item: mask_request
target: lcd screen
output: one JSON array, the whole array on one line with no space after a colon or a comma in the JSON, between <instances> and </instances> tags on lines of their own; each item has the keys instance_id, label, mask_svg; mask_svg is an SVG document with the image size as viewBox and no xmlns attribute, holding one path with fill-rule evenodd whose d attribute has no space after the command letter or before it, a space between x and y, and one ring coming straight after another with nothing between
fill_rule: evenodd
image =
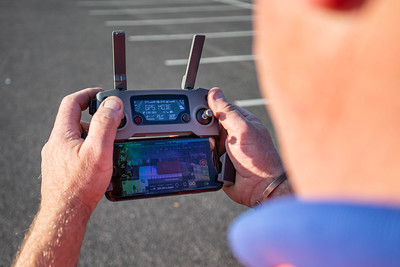
<instances>
[{"instance_id":1,"label":"lcd screen","mask_svg":"<svg viewBox=\"0 0 400 267\"><path fill-rule=\"evenodd\" d=\"M185 110L185 104L183 100L179 99L174 99L170 100L134 100L135 111L142 114L147 120L152 121L160 121L175 120L181 112Z\"/></svg>"},{"instance_id":2,"label":"lcd screen","mask_svg":"<svg viewBox=\"0 0 400 267\"><path fill-rule=\"evenodd\" d=\"M187 97L183 95L148 95L146 96L133 96L131 99L131 103L133 116L135 124L157 124L180 123L186 123L188 119L190 114Z\"/></svg>"},{"instance_id":3,"label":"lcd screen","mask_svg":"<svg viewBox=\"0 0 400 267\"><path fill-rule=\"evenodd\" d=\"M120 200L126 198L139 198L175 194L217 190L221 188L221 183L217 181L218 169L217 162L218 158L216 154L215 143L214 138L166 138L162 139L138 140L114 144L114 172L109 189L105 196L112 200Z\"/></svg>"}]
</instances>

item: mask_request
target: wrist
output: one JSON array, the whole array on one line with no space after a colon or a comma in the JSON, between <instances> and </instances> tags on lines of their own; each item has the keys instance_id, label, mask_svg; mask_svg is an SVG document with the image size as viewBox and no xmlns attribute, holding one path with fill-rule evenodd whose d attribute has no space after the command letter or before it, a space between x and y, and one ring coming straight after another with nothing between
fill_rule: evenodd
<instances>
[{"instance_id":1,"label":"wrist","mask_svg":"<svg viewBox=\"0 0 400 267\"><path fill-rule=\"evenodd\" d=\"M281 183L268 197L269 198L264 198L264 200L270 199L286 195L293 194L293 190L290 183L288 179L287 179Z\"/></svg>"},{"instance_id":2,"label":"wrist","mask_svg":"<svg viewBox=\"0 0 400 267\"><path fill-rule=\"evenodd\" d=\"M262 194L264 199L268 198L283 182L287 180L287 177L286 172L283 172L283 173L272 181L266 188L263 192L263 194Z\"/></svg>"},{"instance_id":3,"label":"wrist","mask_svg":"<svg viewBox=\"0 0 400 267\"><path fill-rule=\"evenodd\" d=\"M42 198L39 209L38 215L44 215L50 218L54 215L62 216L64 214L71 216L80 218L84 221L88 221L95 207L90 206L83 203L77 198L72 196L67 197L61 197L57 199L50 198L50 199L46 198Z\"/></svg>"},{"instance_id":4,"label":"wrist","mask_svg":"<svg viewBox=\"0 0 400 267\"><path fill-rule=\"evenodd\" d=\"M266 180L263 184L255 193L254 201L252 206L255 206L261 204L261 203L270 199L290 194L294 193L293 192L292 188L287 178L286 173L284 170L281 174L271 179Z\"/></svg>"}]
</instances>

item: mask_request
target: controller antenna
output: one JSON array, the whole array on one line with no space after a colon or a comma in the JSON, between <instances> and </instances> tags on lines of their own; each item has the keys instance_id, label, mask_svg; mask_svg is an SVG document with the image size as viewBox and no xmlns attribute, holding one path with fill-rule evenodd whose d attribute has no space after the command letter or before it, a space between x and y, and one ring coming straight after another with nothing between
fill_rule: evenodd
<instances>
[{"instance_id":1,"label":"controller antenna","mask_svg":"<svg viewBox=\"0 0 400 267\"><path fill-rule=\"evenodd\" d=\"M125 45L125 32L120 30L112 32L113 42L113 57L114 79L114 88L122 91L127 90L126 64Z\"/></svg>"},{"instance_id":2,"label":"controller antenna","mask_svg":"<svg viewBox=\"0 0 400 267\"><path fill-rule=\"evenodd\" d=\"M203 35L194 35L192 42L191 48L188 61L187 68L182 80L181 87L183 89L193 90L195 85L195 82L201 57L202 52L204 43L205 41L205 36Z\"/></svg>"}]
</instances>

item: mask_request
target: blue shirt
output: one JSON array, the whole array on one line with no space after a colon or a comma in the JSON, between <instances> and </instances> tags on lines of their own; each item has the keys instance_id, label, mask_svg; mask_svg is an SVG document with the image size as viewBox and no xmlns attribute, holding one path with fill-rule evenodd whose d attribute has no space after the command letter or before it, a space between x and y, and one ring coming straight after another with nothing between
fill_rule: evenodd
<instances>
[{"instance_id":1,"label":"blue shirt","mask_svg":"<svg viewBox=\"0 0 400 267\"><path fill-rule=\"evenodd\" d=\"M278 200L274 200L245 213L234 221L228 233L229 242L233 252L240 261L247 266L275 266L288 264L299 267L322 267L337 266L364 267L377 266L381 267L400 266L400 207L387 207L383 206L338 202L305 202L291 197Z\"/></svg>"}]
</instances>

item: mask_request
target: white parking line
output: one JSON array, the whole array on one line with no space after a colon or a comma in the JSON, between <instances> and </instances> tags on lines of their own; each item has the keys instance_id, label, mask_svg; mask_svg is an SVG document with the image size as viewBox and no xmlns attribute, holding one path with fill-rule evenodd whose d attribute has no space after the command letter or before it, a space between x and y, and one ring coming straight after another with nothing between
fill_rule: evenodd
<instances>
[{"instance_id":1,"label":"white parking line","mask_svg":"<svg viewBox=\"0 0 400 267\"><path fill-rule=\"evenodd\" d=\"M234 104L241 107L261 106L264 106L269 104L269 103L268 99L265 99L261 98L259 99L254 99L242 100L238 100L234 101Z\"/></svg>"},{"instance_id":2,"label":"white parking line","mask_svg":"<svg viewBox=\"0 0 400 267\"><path fill-rule=\"evenodd\" d=\"M233 56L229 56L213 57L209 57L203 58L200 60L200 64L224 63L231 62L254 61L253 60L255 59L254 55L237 55ZM165 63L166 66L175 66L186 65L188 60L186 59L175 59L171 60L166 60Z\"/></svg>"},{"instance_id":3,"label":"white parking line","mask_svg":"<svg viewBox=\"0 0 400 267\"><path fill-rule=\"evenodd\" d=\"M181 40L191 40L195 34L198 34L205 35L207 39L214 38L223 38L244 37L248 37L253 36L254 32L252 31L233 31L231 32L224 32L202 33L180 34L155 35L144 35L130 36L129 35L128 40L133 42L144 41L160 41Z\"/></svg>"},{"instance_id":4,"label":"white parking line","mask_svg":"<svg viewBox=\"0 0 400 267\"><path fill-rule=\"evenodd\" d=\"M108 15L127 15L148 14L171 13L191 12L222 11L230 11L240 9L236 6L224 5L214 6L197 6L175 7L149 8L124 9L109 9L93 10L89 10L89 15L95 16Z\"/></svg>"},{"instance_id":5,"label":"white parking line","mask_svg":"<svg viewBox=\"0 0 400 267\"><path fill-rule=\"evenodd\" d=\"M238 7L246 9L253 9L255 5L248 3L236 0L214 0L215 2L219 2L227 4Z\"/></svg>"},{"instance_id":6,"label":"white parking line","mask_svg":"<svg viewBox=\"0 0 400 267\"><path fill-rule=\"evenodd\" d=\"M251 21L253 16L223 16L221 17L210 17L190 18L168 19L161 19L139 20L113 20L105 22L105 26L137 26L160 25L182 24L205 23L227 22L242 21Z\"/></svg>"},{"instance_id":7,"label":"white parking line","mask_svg":"<svg viewBox=\"0 0 400 267\"><path fill-rule=\"evenodd\" d=\"M173 4L187 4L187 1L177 0L170 0L166 2L160 3L160 1L124 1L126 0L120 1L119 0L113 1L105 1L99 0L101 1L81 1L77 2L78 7L79 6L89 7L102 6L130 6L151 5L158 5L162 4L166 5ZM213 3L213 1L191 0L190 3Z\"/></svg>"}]
</instances>

